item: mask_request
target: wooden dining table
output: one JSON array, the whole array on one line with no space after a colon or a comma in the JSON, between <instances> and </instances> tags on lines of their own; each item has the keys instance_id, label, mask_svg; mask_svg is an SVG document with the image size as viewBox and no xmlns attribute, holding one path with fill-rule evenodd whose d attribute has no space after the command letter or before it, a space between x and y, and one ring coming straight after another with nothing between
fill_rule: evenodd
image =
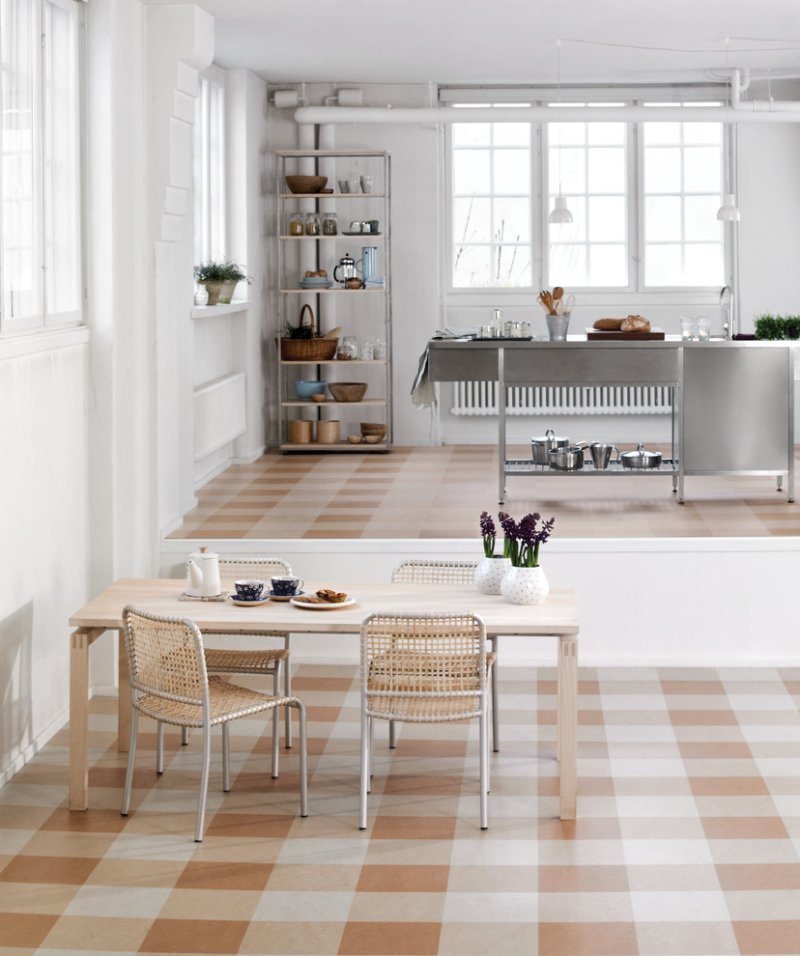
<instances>
[{"instance_id":1,"label":"wooden dining table","mask_svg":"<svg viewBox=\"0 0 800 956\"><path fill-rule=\"evenodd\" d=\"M557 693L557 758L560 763L560 819L575 819L577 796L577 665L579 622L574 592L555 590L541 606L522 606L505 603L500 597L484 595L467 585L338 583L338 587L356 599L353 605L319 610L301 609L293 604L273 601L243 608L229 601L182 600L184 581L176 579L119 579L69 618L72 627L70 664L69 809L82 811L88 808L88 742L89 648L107 631L118 632L119 652L118 749L127 751L130 723L130 689L122 627L122 611L129 604L154 613L192 619L201 630L220 635L328 634L333 642L343 635L359 634L364 617L373 612L448 612L473 613L483 620L487 633L495 638L522 640L556 638L558 642Z\"/></svg>"}]
</instances>

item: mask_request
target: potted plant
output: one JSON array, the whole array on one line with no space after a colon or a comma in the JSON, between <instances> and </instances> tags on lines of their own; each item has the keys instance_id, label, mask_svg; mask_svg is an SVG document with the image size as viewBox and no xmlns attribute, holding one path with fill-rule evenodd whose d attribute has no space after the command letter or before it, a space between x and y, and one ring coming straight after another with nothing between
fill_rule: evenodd
<instances>
[{"instance_id":1,"label":"potted plant","mask_svg":"<svg viewBox=\"0 0 800 956\"><path fill-rule=\"evenodd\" d=\"M230 303L237 285L240 281L252 282L251 280L237 263L229 260L210 260L195 267L194 272L195 282L205 286L208 294L208 305L226 304Z\"/></svg>"},{"instance_id":2,"label":"potted plant","mask_svg":"<svg viewBox=\"0 0 800 956\"><path fill-rule=\"evenodd\" d=\"M542 516L538 513L527 514L517 523L510 515L502 513L498 516L505 535L504 552L509 559L511 566L506 573L501 584L501 594L508 603L530 605L542 603L549 593L549 584L543 570L539 565L539 547L548 540L554 526L554 518L539 523Z\"/></svg>"},{"instance_id":3,"label":"potted plant","mask_svg":"<svg viewBox=\"0 0 800 956\"><path fill-rule=\"evenodd\" d=\"M500 595L502 581L511 564L509 557L503 554L495 554L496 530L494 519L485 511L480 514L480 527L484 553L484 558L476 565L474 581L476 589L481 593L496 595Z\"/></svg>"}]
</instances>

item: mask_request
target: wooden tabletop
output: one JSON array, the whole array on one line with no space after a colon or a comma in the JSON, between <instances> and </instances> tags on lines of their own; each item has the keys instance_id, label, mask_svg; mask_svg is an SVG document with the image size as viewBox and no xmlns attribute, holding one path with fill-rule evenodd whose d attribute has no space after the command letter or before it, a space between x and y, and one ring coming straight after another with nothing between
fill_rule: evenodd
<instances>
[{"instance_id":1,"label":"wooden tabletop","mask_svg":"<svg viewBox=\"0 0 800 956\"><path fill-rule=\"evenodd\" d=\"M576 635L580 629L573 591L553 591L543 605L523 606L508 604L500 597L482 595L470 586L458 585L401 584L375 585L308 581L305 590L311 593L322 587L335 587L356 599L356 604L343 608L308 610L286 603L270 601L254 607L240 607L227 600L218 602L178 600L184 589L184 581L177 579L119 579L70 618L70 625L79 628L120 629L123 609L128 603L158 614L190 618L202 629L225 633L256 633L264 630L313 633L357 633L366 614L378 612L470 612L482 618L489 633L531 635Z\"/></svg>"}]
</instances>

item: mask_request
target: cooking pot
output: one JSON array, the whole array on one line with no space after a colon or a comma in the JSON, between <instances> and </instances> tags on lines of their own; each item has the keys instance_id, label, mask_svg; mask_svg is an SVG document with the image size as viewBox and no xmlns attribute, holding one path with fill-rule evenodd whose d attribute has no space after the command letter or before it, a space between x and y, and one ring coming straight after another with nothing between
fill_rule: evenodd
<instances>
[{"instance_id":1,"label":"cooking pot","mask_svg":"<svg viewBox=\"0 0 800 956\"><path fill-rule=\"evenodd\" d=\"M647 469L652 469L660 467L662 459L662 452L645 450L643 443L639 443L636 451L625 452L618 456L624 468Z\"/></svg>"},{"instance_id":2,"label":"cooking pot","mask_svg":"<svg viewBox=\"0 0 800 956\"><path fill-rule=\"evenodd\" d=\"M606 470L611 460L611 452L617 452L617 462L619 459L619 451L615 445L598 442L593 442L589 447L592 459L595 469L600 470Z\"/></svg>"},{"instance_id":3,"label":"cooking pot","mask_svg":"<svg viewBox=\"0 0 800 956\"><path fill-rule=\"evenodd\" d=\"M537 465L549 465L548 453L552 450L569 446L570 442L569 438L555 436L553 429L548 429L544 436L535 437L531 438L533 463Z\"/></svg>"},{"instance_id":4,"label":"cooking pot","mask_svg":"<svg viewBox=\"0 0 800 956\"><path fill-rule=\"evenodd\" d=\"M561 447L549 450L548 454L549 464L551 468L564 471L572 471L582 469L584 464L585 443L580 441L577 445Z\"/></svg>"}]
</instances>

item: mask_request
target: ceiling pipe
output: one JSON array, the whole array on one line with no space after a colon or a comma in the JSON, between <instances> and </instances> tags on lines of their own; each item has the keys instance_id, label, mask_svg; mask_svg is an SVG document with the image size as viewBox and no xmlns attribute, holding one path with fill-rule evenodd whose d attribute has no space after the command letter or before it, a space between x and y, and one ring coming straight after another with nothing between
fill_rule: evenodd
<instances>
[{"instance_id":1,"label":"ceiling pipe","mask_svg":"<svg viewBox=\"0 0 800 956\"><path fill-rule=\"evenodd\" d=\"M750 78L746 71L743 80L741 70L733 70L731 77L731 108L739 113L746 114L750 112L760 115L768 114L773 115L777 113L800 113L800 102L785 100L760 100L756 99L742 100L741 95L748 87L750 83ZM737 119L747 119L747 115L737 116Z\"/></svg>"},{"instance_id":2,"label":"ceiling pipe","mask_svg":"<svg viewBox=\"0 0 800 956\"><path fill-rule=\"evenodd\" d=\"M608 122L631 121L704 122L800 122L800 104L782 103L783 109L778 109L776 104L764 103L750 109L752 101L745 101L737 108L730 106L708 107L656 107L648 106L588 107L572 106L563 108L557 118L555 109L546 106L466 108L448 107L429 107L421 108L308 106L298 108L293 115L298 124L350 123L374 125L478 123L495 122L583 122L587 121Z\"/></svg>"}]
</instances>

